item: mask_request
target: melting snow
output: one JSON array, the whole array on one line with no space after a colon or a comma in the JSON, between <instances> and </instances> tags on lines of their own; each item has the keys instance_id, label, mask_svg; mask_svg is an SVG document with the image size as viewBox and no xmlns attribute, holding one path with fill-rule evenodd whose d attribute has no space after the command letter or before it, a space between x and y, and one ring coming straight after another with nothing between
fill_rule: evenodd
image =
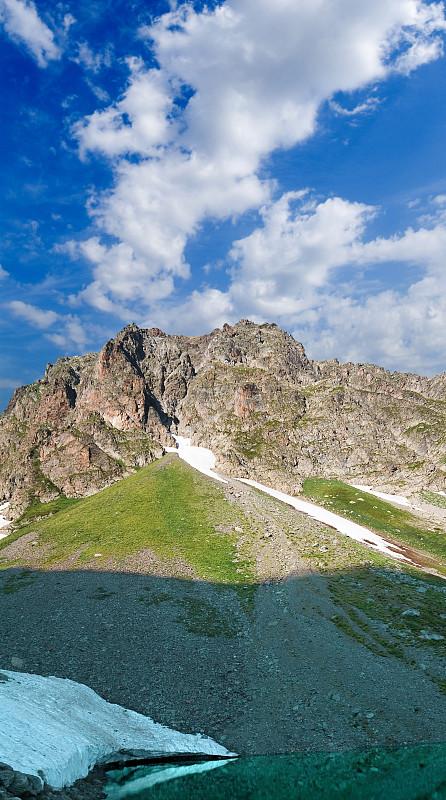
<instances>
[{"instance_id":1,"label":"melting snow","mask_svg":"<svg viewBox=\"0 0 446 800\"><path fill-rule=\"evenodd\" d=\"M39 776L57 790L85 776L96 763L109 761L120 752L132 753L139 757L186 753L226 756L234 755L210 738L200 735L184 734L157 723L148 717L107 702L87 686L65 679L2 670L0 674L0 761L21 772Z\"/></svg>"},{"instance_id":2,"label":"melting snow","mask_svg":"<svg viewBox=\"0 0 446 800\"><path fill-rule=\"evenodd\" d=\"M390 544L380 536L366 528L352 521L346 519L323 508L270 488L253 480L245 479L239 479L244 483L252 486L292 506L298 511L306 514L311 517L332 527L338 531L359 542L369 545L390 557L412 563L399 549L396 545ZM166 448L166 450L178 453L179 457L204 474L221 481L226 482L212 471L216 460L212 452L208 449L190 445L190 439L178 436L174 436L178 444L178 448Z\"/></svg>"},{"instance_id":3,"label":"melting snow","mask_svg":"<svg viewBox=\"0 0 446 800\"><path fill-rule=\"evenodd\" d=\"M364 492L371 494L387 502L392 502L396 504L411 507L417 510L423 510L413 505L406 497L402 496L378 491L374 489L370 486L363 485L351 484L352 487Z\"/></svg>"},{"instance_id":4,"label":"melting snow","mask_svg":"<svg viewBox=\"0 0 446 800\"><path fill-rule=\"evenodd\" d=\"M394 545L390 544L380 536L368 529L352 521L346 519L326 509L265 486L255 481L247 479L239 479L244 483L252 486L265 492L273 497L292 506L297 510L317 520L334 528L338 531L359 542L370 545L390 557L407 561L411 561L402 552L398 552L398 548Z\"/></svg>"},{"instance_id":5,"label":"melting snow","mask_svg":"<svg viewBox=\"0 0 446 800\"><path fill-rule=\"evenodd\" d=\"M3 514L9 506L9 502L3 503L5 504L0 505L0 529L4 528L12 522L8 519L3 516ZM6 533L0 533L0 538L5 538L8 534Z\"/></svg>"},{"instance_id":6,"label":"melting snow","mask_svg":"<svg viewBox=\"0 0 446 800\"><path fill-rule=\"evenodd\" d=\"M228 483L213 471L216 463L216 458L212 451L206 448L191 445L191 439L172 434L177 443L177 447L166 447L165 450L169 452L174 452L178 454L180 458L196 469L204 474L221 482Z\"/></svg>"}]
</instances>

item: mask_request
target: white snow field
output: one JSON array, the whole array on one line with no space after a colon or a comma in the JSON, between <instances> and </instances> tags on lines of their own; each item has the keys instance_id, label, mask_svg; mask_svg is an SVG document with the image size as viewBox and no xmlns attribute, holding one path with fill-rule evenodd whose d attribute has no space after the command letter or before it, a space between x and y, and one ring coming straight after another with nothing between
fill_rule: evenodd
<instances>
[{"instance_id":1,"label":"white snow field","mask_svg":"<svg viewBox=\"0 0 446 800\"><path fill-rule=\"evenodd\" d=\"M350 484L352 487L364 492L371 494L387 502L394 503L396 504L413 508L417 510L422 510L411 503L408 498L400 495L392 494L379 491L375 490L372 486L354 484Z\"/></svg>"},{"instance_id":2,"label":"white snow field","mask_svg":"<svg viewBox=\"0 0 446 800\"><path fill-rule=\"evenodd\" d=\"M120 706L108 703L87 686L70 680L4 670L0 672L0 761L23 773L39 776L55 789L60 789L87 775L95 764L114 760L112 756L124 751L137 757L192 753L204 755L227 756L234 755L210 738L200 735L184 734L155 722L150 718Z\"/></svg>"},{"instance_id":3,"label":"white snow field","mask_svg":"<svg viewBox=\"0 0 446 800\"><path fill-rule=\"evenodd\" d=\"M240 481L264 492L275 498L292 506L298 511L332 527L341 533L359 542L372 547L395 559L402 560L413 563L397 546L390 543L380 536L366 528L312 503L301 500L277 490L265 486L253 480L240 478ZM164 448L167 450L178 453L179 457L204 474L224 482L222 478L213 473L212 469L215 465L216 458L209 449L190 445L190 440L183 437L174 436L178 444L178 448Z\"/></svg>"},{"instance_id":4,"label":"white snow field","mask_svg":"<svg viewBox=\"0 0 446 800\"><path fill-rule=\"evenodd\" d=\"M354 522L344 518L324 508L265 486L255 481L247 479L239 479L240 481L256 488L292 506L297 510L313 518L334 528L341 533L361 543L368 545L393 558L399 559L413 563L394 545L389 543L380 536L368 529Z\"/></svg>"},{"instance_id":5,"label":"white snow field","mask_svg":"<svg viewBox=\"0 0 446 800\"><path fill-rule=\"evenodd\" d=\"M177 447L166 447L165 450L169 452L173 452L178 454L180 458L196 469L209 477L213 478L223 483L228 483L213 471L216 462L216 458L212 451L206 448L191 445L191 440L188 438L171 434L177 443Z\"/></svg>"},{"instance_id":6,"label":"white snow field","mask_svg":"<svg viewBox=\"0 0 446 800\"><path fill-rule=\"evenodd\" d=\"M4 515L6 511L10 504L7 502L1 505L0 506L0 530L5 527L11 523L11 520L7 519ZM5 538L8 534L6 533L0 533L0 538Z\"/></svg>"}]
</instances>

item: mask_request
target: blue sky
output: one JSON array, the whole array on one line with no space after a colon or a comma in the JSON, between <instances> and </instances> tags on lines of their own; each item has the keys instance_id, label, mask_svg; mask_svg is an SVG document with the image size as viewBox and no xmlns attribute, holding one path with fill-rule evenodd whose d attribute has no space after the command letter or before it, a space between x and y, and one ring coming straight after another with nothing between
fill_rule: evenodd
<instances>
[{"instance_id":1,"label":"blue sky","mask_svg":"<svg viewBox=\"0 0 446 800\"><path fill-rule=\"evenodd\" d=\"M302 341L310 357L373 362L395 370L433 374L446 370L446 107L445 10L442 3L404 0L233 0L209 4L135 0L51 3L46 0L0 0L0 57L2 77L0 247L0 409L5 407L15 386L36 380L56 357L94 351L129 322L174 333L199 334L242 318L275 322Z\"/></svg>"}]
</instances>

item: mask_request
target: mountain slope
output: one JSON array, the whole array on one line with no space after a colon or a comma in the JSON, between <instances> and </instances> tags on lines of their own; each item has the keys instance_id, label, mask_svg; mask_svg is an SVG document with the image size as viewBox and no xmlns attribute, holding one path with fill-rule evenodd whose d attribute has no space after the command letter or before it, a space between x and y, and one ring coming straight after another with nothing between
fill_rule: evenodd
<instances>
[{"instance_id":1,"label":"mountain slope","mask_svg":"<svg viewBox=\"0 0 446 800\"><path fill-rule=\"evenodd\" d=\"M446 699L444 677L446 595L444 581L393 561L298 513L272 498L230 479L228 486L214 483L170 455L89 498L52 503L61 506L53 517L37 519L52 508L30 508L17 539L0 541L0 613L3 625L0 667L60 676L86 683L110 701L132 708L180 730L202 730L238 753L290 752L295 750L364 747L446 739Z\"/></svg>"},{"instance_id":2,"label":"mountain slope","mask_svg":"<svg viewBox=\"0 0 446 800\"><path fill-rule=\"evenodd\" d=\"M162 456L164 446L173 442L168 430L192 437L195 443L209 446L218 456L218 467L228 474L256 478L292 493L299 492L306 477L323 476L416 488L445 489L446 461L446 376L427 379L416 375L393 373L372 365L339 364L336 360L319 363L308 359L302 345L274 324L257 325L244 319L233 327L227 326L200 337L169 336L156 329L145 330L131 324L104 346L99 354L59 359L54 366L49 364L42 380L16 391L6 411L0 417L0 500L11 500L16 513L36 500L49 501L62 493L70 497L86 496Z\"/></svg>"}]
</instances>

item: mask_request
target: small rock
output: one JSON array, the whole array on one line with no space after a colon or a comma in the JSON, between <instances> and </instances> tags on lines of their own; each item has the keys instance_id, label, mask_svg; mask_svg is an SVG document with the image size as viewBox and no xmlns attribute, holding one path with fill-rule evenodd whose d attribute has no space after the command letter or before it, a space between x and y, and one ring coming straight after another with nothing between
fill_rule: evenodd
<instances>
[{"instance_id":1,"label":"small rock","mask_svg":"<svg viewBox=\"0 0 446 800\"><path fill-rule=\"evenodd\" d=\"M19 772L14 772L13 780L8 787L8 792L14 794L18 794L29 793L30 785L27 776Z\"/></svg>"},{"instance_id":2,"label":"small rock","mask_svg":"<svg viewBox=\"0 0 446 800\"><path fill-rule=\"evenodd\" d=\"M18 657L11 657L11 666L17 669L23 669L25 665L25 664L24 660Z\"/></svg>"},{"instance_id":3,"label":"small rock","mask_svg":"<svg viewBox=\"0 0 446 800\"><path fill-rule=\"evenodd\" d=\"M413 617L420 616L420 611L416 609L406 609L402 614L402 616L411 616Z\"/></svg>"},{"instance_id":4,"label":"small rock","mask_svg":"<svg viewBox=\"0 0 446 800\"><path fill-rule=\"evenodd\" d=\"M14 771L6 765L2 765L2 768L0 772L0 785L4 786L4 787L8 788L14 779Z\"/></svg>"}]
</instances>

